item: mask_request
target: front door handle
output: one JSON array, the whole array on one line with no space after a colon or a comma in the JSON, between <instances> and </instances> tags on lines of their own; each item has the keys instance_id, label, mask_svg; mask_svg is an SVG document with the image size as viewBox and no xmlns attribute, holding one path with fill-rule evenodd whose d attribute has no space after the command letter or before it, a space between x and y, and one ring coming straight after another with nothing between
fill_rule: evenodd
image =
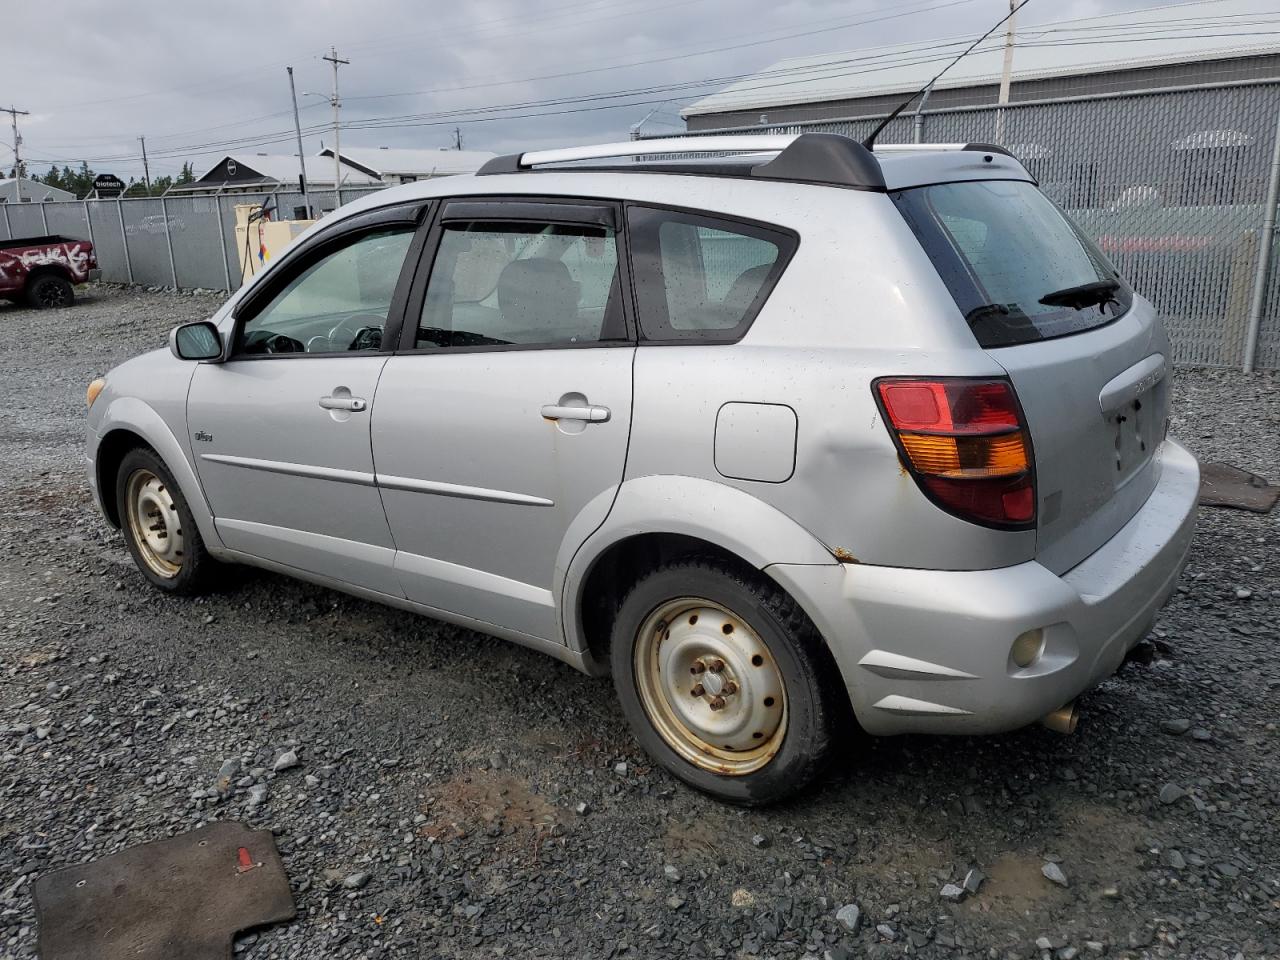
<instances>
[{"instance_id":1,"label":"front door handle","mask_svg":"<svg viewBox=\"0 0 1280 960\"><path fill-rule=\"evenodd\" d=\"M542 417L549 420L569 420L590 422L594 423L607 422L611 416L611 412L608 407L597 405L570 405L548 404L541 408Z\"/></svg>"},{"instance_id":2,"label":"front door handle","mask_svg":"<svg viewBox=\"0 0 1280 960\"><path fill-rule=\"evenodd\" d=\"M367 409L366 399L355 397L330 395L319 398L319 405L322 409L360 412Z\"/></svg>"}]
</instances>

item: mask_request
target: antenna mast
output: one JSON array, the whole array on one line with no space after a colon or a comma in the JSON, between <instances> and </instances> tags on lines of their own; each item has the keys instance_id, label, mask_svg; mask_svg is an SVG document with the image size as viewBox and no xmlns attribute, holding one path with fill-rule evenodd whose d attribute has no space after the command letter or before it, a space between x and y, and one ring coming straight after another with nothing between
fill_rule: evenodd
<instances>
[{"instance_id":1,"label":"antenna mast","mask_svg":"<svg viewBox=\"0 0 1280 960\"><path fill-rule=\"evenodd\" d=\"M876 138L897 116L919 96L931 87L946 73L1020 10L1028 4L1031 0L1022 0L1015 5L1011 4L1010 12L994 24L982 35L923 86L912 94L879 123L862 144L868 149L872 149Z\"/></svg>"}]
</instances>

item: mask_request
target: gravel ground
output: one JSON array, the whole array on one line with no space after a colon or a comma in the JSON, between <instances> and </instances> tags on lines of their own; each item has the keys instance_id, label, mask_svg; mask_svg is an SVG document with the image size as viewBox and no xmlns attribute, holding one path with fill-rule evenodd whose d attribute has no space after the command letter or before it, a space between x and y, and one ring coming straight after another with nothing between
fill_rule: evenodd
<instances>
[{"instance_id":1,"label":"gravel ground","mask_svg":"<svg viewBox=\"0 0 1280 960\"><path fill-rule=\"evenodd\" d=\"M245 957L1015 957L1127 956L1217 958L1280 956L1280 666L1275 658L1280 591L1279 517L1204 509L1187 576L1138 662L1084 698L1081 730L1068 739L1038 728L987 739L849 737L846 755L815 794L781 808L746 813L693 793L656 768L633 746L609 687L528 650L273 575L245 571L218 597L192 601L159 597L132 568L119 535L94 513L80 470L84 384L131 354L160 345L170 324L209 315L216 299L95 287L73 309L43 313L0 307L0 783L0 955L33 957L36 931L30 884L41 872L227 818L274 830L294 887L299 919L236 942ZM1280 387L1275 376L1180 371L1175 429L1204 459L1222 459L1280 479ZM974 895L957 892L972 869L986 876ZM226 761L230 790L215 787Z\"/></svg>"}]
</instances>

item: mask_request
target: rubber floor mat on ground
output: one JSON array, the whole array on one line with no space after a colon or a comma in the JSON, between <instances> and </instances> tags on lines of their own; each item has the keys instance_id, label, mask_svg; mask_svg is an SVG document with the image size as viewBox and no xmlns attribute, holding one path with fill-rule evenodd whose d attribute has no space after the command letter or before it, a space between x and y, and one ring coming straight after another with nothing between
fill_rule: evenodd
<instances>
[{"instance_id":1,"label":"rubber floor mat on ground","mask_svg":"<svg viewBox=\"0 0 1280 960\"><path fill-rule=\"evenodd\" d=\"M270 831L252 831L240 823L222 821L174 838L143 844L90 863L57 870L39 877L34 888L39 930L39 954L42 960L225 960L232 957L233 937L239 931L295 917L290 886Z\"/></svg>"},{"instance_id":2,"label":"rubber floor mat on ground","mask_svg":"<svg viewBox=\"0 0 1280 960\"><path fill-rule=\"evenodd\" d=\"M1202 466L1199 503L1204 505L1242 509L1260 513L1268 513L1280 497L1280 486L1268 484L1266 479L1236 467L1222 463L1210 463Z\"/></svg>"}]
</instances>

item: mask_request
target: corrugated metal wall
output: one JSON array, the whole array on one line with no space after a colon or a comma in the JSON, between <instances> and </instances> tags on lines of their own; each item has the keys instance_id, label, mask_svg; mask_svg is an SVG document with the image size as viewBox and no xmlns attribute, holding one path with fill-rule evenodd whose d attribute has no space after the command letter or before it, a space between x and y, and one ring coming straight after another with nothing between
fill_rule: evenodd
<instances>
[{"instance_id":1,"label":"corrugated metal wall","mask_svg":"<svg viewBox=\"0 0 1280 960\"><path fill-rule=\"evenodd\" d=\"M176 288L236 289L240 284L240 251L236 250L235 206L267 202L276 209L272 219L296 219L305 212L301 193L282 191L265 193L206 195L11 204L0 204L0 240L55 234L93 241L104 280ZM313 210L332 210L335 202L333 190L310 192ZM342 188L341 202L345 203L384 188Z\"/></svg>"}]
</instances>

